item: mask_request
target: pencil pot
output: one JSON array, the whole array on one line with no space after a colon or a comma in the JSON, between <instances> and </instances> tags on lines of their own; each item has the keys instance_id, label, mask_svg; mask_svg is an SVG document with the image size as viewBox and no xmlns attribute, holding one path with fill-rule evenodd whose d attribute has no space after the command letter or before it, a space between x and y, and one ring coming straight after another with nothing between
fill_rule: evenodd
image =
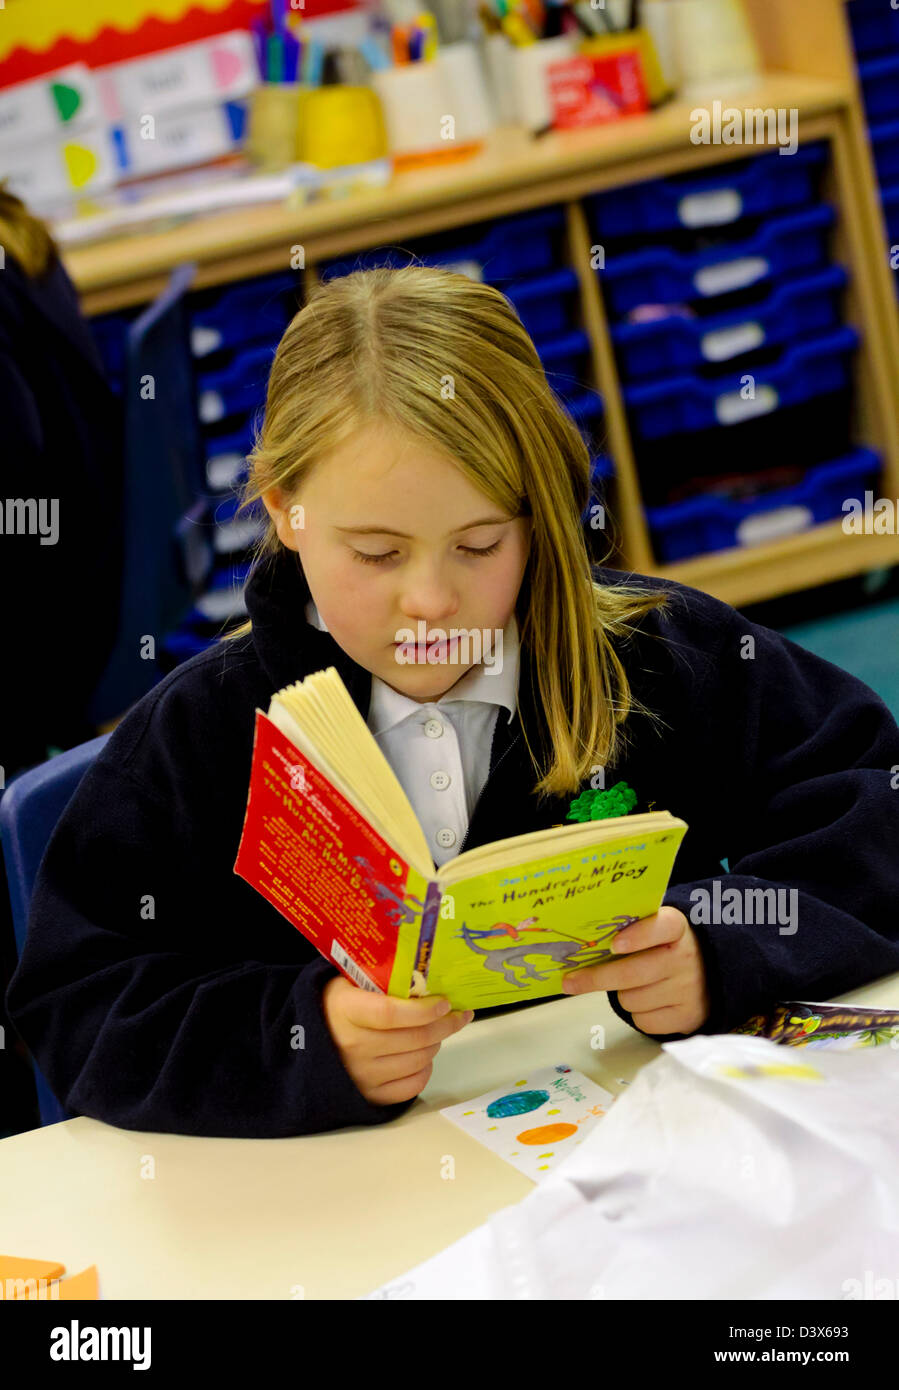
<instances>
[{"instance_id":1,"label":"pencil pot","mask_svg":"<svg viewBox=\"0 0 899 1390\"><path fill-rule=\"evenodd\" d=\"M388 143L381 106L376 95L368 86L337 85L300 88L299 113L298 158L322 168L350 165L381 158L388 153Z\"/></svg>"},{"instance_id":2,"label":"pencil pot","mask_svg":"<svg viewBox=\"0 0 899 1390\"><path fill-rule=\"evenodd\" d=\"M285 168L298 160L299 87L293 83L263 83L254 90L251 100L247 148L248 157L259 167L270 170Z\"/></svg>"},{"instance_id":3,"label":"pencil pot","mask_svg":"<svg viewBox=\"0 0 899 1390\"><path fill-rule=\"evenodd\" d=\"M406 154L434 150L448 145L446 117L453 114L443 72L434 60L402 64L373 72L370 79L381 104L390 154Z\"/></svg>"},{"instance_id":4,"label":"pencil pot","mask_svg":"<svg viewBox=\"0 0 899 1390\"><path fill-rule=\"evenodd\" d=\"M441 46L434 61L441 74L447 101L446 111L454 117L454 138L460 142L481 139L495 124L494 112L478 48L473 42L467 40Z\"/></svg>"},{"instance_id":5,"label":"pencil pot","mask_svg":"<svg viewBox=\"0 0 899 1390\"><path fill-rule=\"evenodd\" d=\"M483 46L491 100L499 124L511 124L517 120L517 102L513 86L511 66L513 48L503 33L493 33L485 36Z\"/></svg>"},{"instance_id":6,"label":"pencil pot","mask_svg":"<svg viewBox=\"0 0 899 1390\"><path fill-rule=\"evenodd\" d=\"M553 121L547 70L549 65L569 57L576 52L576 37L561 35L522 46L509 45L508 66L515 120L532 132L547 126Z\"/></svg>"},{"instance_id":7,"label":"pencil pot","mask_svg":"<svg viewBox=\"0 0 899 1390\"><path fill-rule=\"evenodd\" d=\"M748 17L741 0L672 0L673 46L679 81L679 96L685 100L706 101L720 95L723 83L728 93L736 94L751 87L757 82L761 64L758 49Z\"/></svg>"}]
</instances>

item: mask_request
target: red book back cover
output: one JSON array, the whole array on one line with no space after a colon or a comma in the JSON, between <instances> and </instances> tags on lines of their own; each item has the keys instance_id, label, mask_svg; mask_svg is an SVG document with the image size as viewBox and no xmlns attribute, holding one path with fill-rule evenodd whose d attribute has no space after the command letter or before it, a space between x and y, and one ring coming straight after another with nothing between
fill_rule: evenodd
<instances>
[{"instance_id":1,"label":"red book back cover","mask_svg":"<svg viewBox=\"0 0 899 1390\"><path fill-rule=\"evenodd\" d=\"M234 871L252 885L349 978L359 985L387 992L401 923L420 920L422 903L407 892L409 866L263 712L257 710L248 803Z\"/></svg>"}]
</instances>

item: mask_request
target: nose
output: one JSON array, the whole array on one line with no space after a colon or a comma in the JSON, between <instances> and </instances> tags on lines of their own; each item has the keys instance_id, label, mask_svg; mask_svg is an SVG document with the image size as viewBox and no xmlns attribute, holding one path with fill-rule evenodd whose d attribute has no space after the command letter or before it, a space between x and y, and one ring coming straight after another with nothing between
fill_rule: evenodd
<instances>
[{"instance_id":1,"label":"nose","mask_svg":"<svg viewBox=\"0 0 899 1390\"><path fill-rule=\"evenodd\" d=\"M441 575L439 562L423 562L404 576L404 584L399 603L400 612L412 622L424 621L432 625L444 625L446 621L457 614L459 609L459 594L454 584L447 578Z\"/></svg>"}]
</instances>

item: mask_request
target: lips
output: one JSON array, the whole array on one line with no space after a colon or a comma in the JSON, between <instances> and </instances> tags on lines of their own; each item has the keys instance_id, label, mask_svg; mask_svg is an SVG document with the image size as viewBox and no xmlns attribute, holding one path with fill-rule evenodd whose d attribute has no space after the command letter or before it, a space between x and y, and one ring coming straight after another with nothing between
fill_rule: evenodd
<instances>
[{"instance_id":1,"label":"lips","mask_svg":"<svg viewBox=\"0 0 899 1390\"><path fill-rule=\"evenodd\" d=\"M458 644L459 638L455 636L448 639L441 639L431 643L423 644L408 642L397 642L393 644L395 650L402 648L409 653L414 653L415 662L427 662L431 663L443 661Z\"/></svg>"}]
</instances>

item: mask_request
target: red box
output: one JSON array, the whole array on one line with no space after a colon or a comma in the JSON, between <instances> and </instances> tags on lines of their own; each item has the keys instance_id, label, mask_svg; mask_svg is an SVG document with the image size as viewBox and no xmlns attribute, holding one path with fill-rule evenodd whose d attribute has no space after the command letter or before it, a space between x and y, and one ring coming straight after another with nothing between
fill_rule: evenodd
<instances>
[{"instance_id":1,"label":"red box","mask_svg":"<svg viewBox=\"0 0 899 1390\"><path fill-rule=\"evenodd\" d=\"M577 55L548 65L547 72L549 94L555 128L568 129L611 122L625 116L648 111L649 103L642 63L637 47L605 55Z\"/></svg>"}]
</instances>

